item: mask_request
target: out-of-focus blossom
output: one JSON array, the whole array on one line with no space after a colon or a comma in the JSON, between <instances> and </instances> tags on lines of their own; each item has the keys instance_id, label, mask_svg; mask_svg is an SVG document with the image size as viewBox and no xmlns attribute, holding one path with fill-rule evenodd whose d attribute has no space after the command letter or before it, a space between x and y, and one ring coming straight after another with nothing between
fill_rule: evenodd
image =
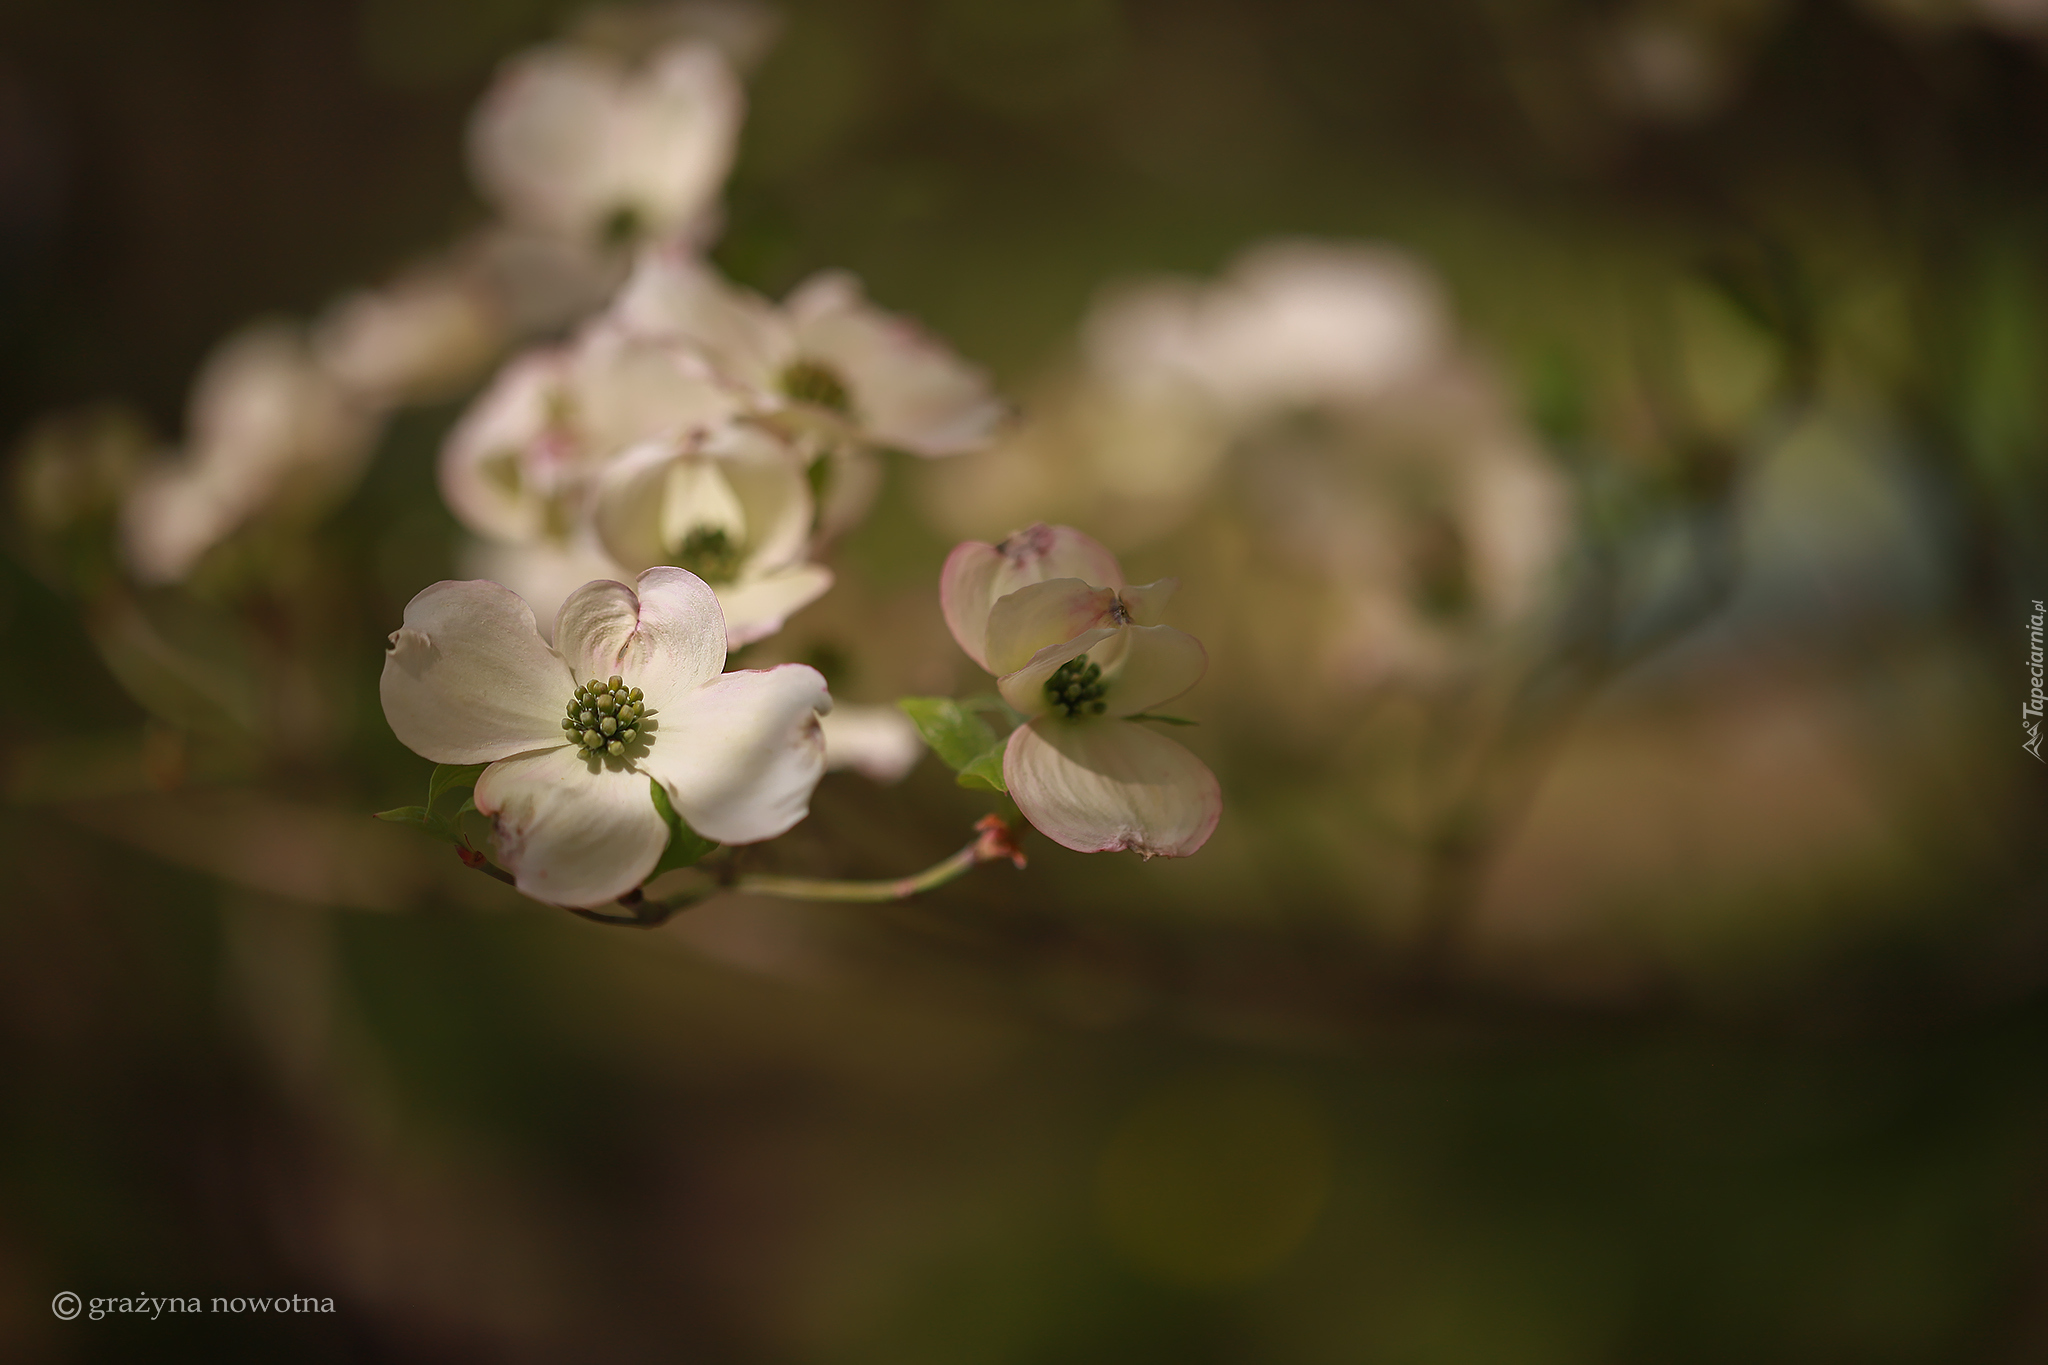
<instances>
[{"instance_id":1,"label":"out-of-focus blossom","mask_svg":"<svg viewBox=\"0 0 2048 1365\"><path fill-rule=\"evenodd\" d=\"M941 603L958 644L994 674L1005 701L1028 719L1012 733L1005 750L1003 780L1027 820L1056 842L1081 852L1135 850L1146 856L1187 856L1205 844L1221 816L1221 793L1214 775L1195 755L1132 718L1187 692L1206 671L1206 653L1194 638L1159 622L1177 580L1125 588L1121 570L1107 550L1072 528L1035 526L996 545L970 542L955 548L942 572ZM1051 574L1092 565L1097 581Z\"/></svg>"},{"instance_id":2,"label":"out-of-focus blossom","mask_svg":"<svg viewBox=\"0 0 2048 1365\"><path fill-rule=\"evenodd\" d=\"M744 108L743 90L718 48L706 42L669 44L640 63L585 47L558 44L529 51L508 62L475 114L470 137L472 167L483 192L512 220L591 248L665 240L687 231L709 212L730 167Z\"/></svg>"},{"instance_id":3,"label":"out-of-focus blossom","mask_svg":"<svg viewBox=\"0 0 2048 1365\"><path fill-rule=\"evenodd\" d=\"M1213 285L1173 278L1124 286L1105 297L1085 326L1084 343L1091 368L1115 387L1191 389L1243 414L1296 405L1366 401L1435 363L1448 341L1447 319L1438 288L1429 274L1405 254L1379 246L1283 239L1250 248Z\"/></svg>"},{"instance_id":4,"label":"out-of-focus blossom","mask_svg":"<svg viewBox=\"0 0 2048 1365\"><path fill-rule=\"evenodd\" d=\"M138 483L123 508L123 547L138 578L157 583L183 580L205 552L261 510L300 509L326 501L352 485L361 470L375 427L374 412L317 362L299 330L282 324L263 324L234 335L213 352L194 385L184 454L162 462Z\"/></svg>"},{"instance_id":5,"label":"out-of-focus blossom","mask_svg":"<svg viewBox=\"0 0 2048 1365\"><path fill-rule=\"evenodd\" d=\"M869 305L856 278L843 272L823 272L798 287L782 306L725 281L687 250L665 249L645 254L611 312L611 321L630 334L682 343L701 352L722 379L744 395L755 412L799 436L901 449L927 456L957 455L986 445L1005 413L985 374L907 320Z\"/></svg>"},{"instance_id":6,"label":"out-of-focus blossom","mask_svg":"<svg viewBox=\"0 0 2048 1365\"><path fill-rule=\"evenodd\" d=\"M568 540L583 516L591 481L605 461L634 445L658 437L676 438L725 423L737 410L733 398L707 377L692 355L674 346L626 336L598 325L567 347L531 351L510 363L470 409L444 446L440 469L441 489L451 509L471 530L489 538L514 543Z\"/></svg>"},{"instance_id":7,"label":"out-of-focus blossom","mask_svg":"<svg viewBox=\"0 0 2048 1365\"><path fill-rule=\"evenodd\" d=\"M631 449L607 466L598 482L593 511L595 533L608 554L631 571L662 563L685 567L709 583L718 594L733 647L761 639L779 630L789 615L822 595L833 583L829 569L805 562L812 522L812 501L803 469L778 437L758 429L732 424L707 431L649 441Z\"/></svg>"},{"instance_id":8,"label":"out-of-focus blossom","mask_svg":"<svg viewBox=\"0 0 2048 1365\"><path fill-rule=\"evenodd\" d=\"M879 783L892 784L906 776L926 750L914 724L895 706L850 705L841 703L822 720L825 745L825 765L828 771L854 770Z\"/></svg>"},{"instance_id":9,"label":"out-of-focus blossom","mask_svg":"<svg viewBox=\"0 0 2048 1365\"><path fill-rule=\"evenodd\" d=\"M624 580L633 576L604 553L585 528L562 540L542 539L519 543L470 538L459 547L456 560L459 571L469 577L494 581L518 594L535 613L542 637L552 642L554 621L562 603L577 589L595 580Z\"/></svg>"},{"instance_id":10,"label":"out-of-focus blossom","mask_svg":"<svg viewBox=\"0 0 2048 1365\"><path fill-rule=\"evenodd\" d=\"M490 582L441 582L421 592L406 608L404 626L392 634L379 690L387 719L403 744L438 764L490 763L475 787L476 808L492 820L498 853L523 893L558 905L599 906L638 886L654 869L671 834L648 785L658 781L676 812L701 836L723 843L751 843L781 834L803 818L825 762L819 717L832 707L822 676L802 664L723 674L727 635L715 596L701 580L681 569L663 566L640 575L636 590L616 582L589 583L562 605L552 648L539 637L531 609L509 590Z\"/></svg>"},{"instance_id":11,"label":"out-of-focus blossom","mask_svg":"<svg viewBox=\"0 0 2048 1365\"><path fill-rule=\"evenodd\" d=\"M443 398L473 378L498 352L507 329L492 296L476 272L449 268L424 268L381 288L351 294L329 309L312 330L312 348L321 365L348 389L370 403L392 405Z\"/></svg>"},{"instance_id":12,"label":"out-of-focus blossom","mask_svg":"<svg viewBox=\"0 0 2048 1365\"><path fill-rule=\"evenodd\" d=\"M30 533L39 537L66 533L83 523L113 514L143 468L150 450L150 436L139 419L125 410L106 406L46 416L30 429L18 449L14 470L16 512Z\"/></svg>"},{"instance_id":13,"label":"out-of-focus blossom","mask_svg":"<svg viewBox=\"0 0 2048 1365\"><path fill-rule=\"evenodd\" d=\"M684 42L706 42L721 51L736 71L747 73L765 56L780 34L784 17L774 8L747 0L684 0L680 3L601 5L581 13L571 32L573 40L586 47L629 55Z\"/></svg>"}]
</instances>

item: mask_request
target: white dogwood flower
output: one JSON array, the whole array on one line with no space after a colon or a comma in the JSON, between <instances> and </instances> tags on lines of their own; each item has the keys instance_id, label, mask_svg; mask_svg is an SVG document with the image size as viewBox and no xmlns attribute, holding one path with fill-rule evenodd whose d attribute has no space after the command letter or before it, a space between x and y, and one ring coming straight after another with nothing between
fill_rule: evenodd
<instances>
[{"instance_id":1,"label":"white dogwood flower","mask_svg":"<svg viewBox=\"0 0 2048 1365\"><path fill-rule=\"evenodd\" d=\"M511 219L592 248L671 238L687 230L709 211L730 168L744 111L744 92L721 52L707 42L668 45L637 66L608 53L570 45L545 46L510 60L477 110L469 132L472 167L483 192Z\"/></svg>"},{"instance_id":2,"label":"white dogwood flower","mask_svg":"<svg viewBox=\"0 0 2048 1365\"><path fill-rule=\"evenodd\" d=\"M1007 740L1003 766L1005 786L1027 819L1055 842L1081 852L1132 850L1147 856L1187 856L1205 844L1221 816L1221 790L1212 772L1188 750L1132 719L1188 691L1206 671L1206 653L1193 637L1158 622L1177 580L1129 588L1109 551L1072 529L1037 526L996 546L969 542L950 555L941 587L948 623L961 647L996 675L1003 699L1028 719ZM1092 565L1107 587L1076 577L1040 576L1078 563ZM1006 592L997 591L1018 579L1030 580Z\"/></svg>"},{"instance_id":3,"label":"white dogwood flower","mask_svg":"<svg viewBox=\"0 0 2048 1365\"><path fill-rule=\"evenodd\" d=\"M778 437L757 428L733 424L676 438L661 438L636 446L608 465L598 480L593 509L593 528L606 553L629 570L670 563L690 570L714 587L722 607L733 647L775 634L790 615L828 591L833 581L830 570L806 561L813 515L812 499L803 469Z\"/></svg>"},{"instance_id":4,"label":"white dogwood flower","mask_svg":"<svg viewBox=\"0 0 2048 1365\"><path fill-rule=\"evenodd\" d=\"M474 788L477 808L492 821L498 855L524 893L552 904L599 906L640 885L658 863L671 831L653 802L650 781L660 783L675 811L701 836L722 843L748 843L779 836L803 818L825 762L819 719L832 705L822 676L802 664L724 673L726 634L716 597L701 580L681 569L661 566L640 575L635 588L611 581L589 582L562 604L552 648L540 638L529 606L496 583L443 581L409 602L402 628L392 634L379 689L385 713L398 739L423 757L440 764L489 764Z\"/></svg>"},{"instance_id":5,"label":"white dogwood flower","mask_svg":"<svg viewBox=\"0 0 2048 1365\"><path fill-rule=\"evenodd\" d=\"M884 785L901 781L928 750L915 725L895 706L838 704L822 721L825 743L825 766L828 771L851 770Z\"/></svg>"},{"instance_id":6,"label":"white dogwood flower","mask_svg":"<svg viewBox=\"0 0 2048 1365\"><path fill-rule=\"evenodd\" d=\"M514 544L568 540L585 511L591 482L605 461L650 438L674 438L727 422L739 408L729 392L711 381L693 355L674 345L631 337L600 325L587 330L570 345L528 352L509 363L467 412L444 446L440 467L441 490L452 511L471 530L487 538Z\"/></svg>"},{"instance_id":7,"label":"white dogwood flower","mask_svg":"<svg viewBox=\"0 0 2048 1365\"><path fill-rule=\"evenodd\" d=\"M376 415L314 359L300 330L285 324L258 324L229 337L210 356L193 385L184 453L146 473L128 495L122 517L124 550L137 575L148 583L183 581L206 551L262 511L318 505L352 486L368 456Z\"/></svg>"},{"instance_id":8,"label":"white dogwood flower","mask_svg":"<svg viewBox=\"0 0 2048 1365\"><path fill-rule=\"evenodd\" d=\"M926 457L963 453L986 445L1005 413L986 376L908 320L868 304L857 278L842 271L819 274L800 285L781 306L724 280L686 250L668 249L645 253L611 311L611 320L630 334L680 342L702 352L716 373L744 394L756 412L824 441L903 449Z\"/></svg>"}]
</instances>

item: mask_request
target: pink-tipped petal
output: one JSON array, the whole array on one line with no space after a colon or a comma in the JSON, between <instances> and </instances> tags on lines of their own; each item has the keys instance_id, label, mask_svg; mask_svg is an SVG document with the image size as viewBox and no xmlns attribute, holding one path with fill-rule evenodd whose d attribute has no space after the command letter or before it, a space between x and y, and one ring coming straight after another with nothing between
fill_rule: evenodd
<instances>
[{"instance_id":1,"label":"pink-tipped petal","mask_svg":"<svg viewBox=\"0 0 2048 1365\"><path fill-rule=\"evenodd\" d=\"M653 804L649 776L626 765L581 756L573 747L560 746L544 752L525 754L493 764L478 781L474 796L479 811L492 819L497 853L523 893L552 904L588 907L603 905L641 884L652 871L669 839L669 828Z\"/></svg>"},{"instance_id":2,"label":"pink-tipped petal","mask_svg":"<svg viewBox=\"0 0 2048 1365\"><path fill-rule=\"evenodd\" d=\"M1115 622L1112 612L1116 599L1113 589L1092 587L1077 578L1061 578L1026 586L997 599L989 614L986 646L987 666L1001 676L1027 666L1040 651Z\"/></svg>"},{"instance_id":3,"label":"pink-tipped petal","mask_svg":"<svg viewBox=\"0 0 2048 1365\"><path fill-rule=\"evenodd\" d=\"M1062 720L1048 715L1014 730L1005 750L1004 781L1021 812L1040 831L1064 847L1082 852L1132 850L1148 857L1192 855L1208 840L1221 815L1221 793L1215 775L1187 749L1137 723L1110 719Z\"/></svg>"},{"instance_id":4,"label":"pink-tipped petal","mask_svg":"<svg viewBox=\"0 0 2048 1365\"><path fill-rule=\"evenodd\" d=\"M1207 666L1206 650L1194 637L1169 626L1129 626L1124 629L1119 660L1113 674L1106 677L1108 712L1112 717L1142 713L1184 694L1202 678Z\"/></svg>"},{"instance_id":5,"label":"pink-tipped petal","mask_svg":"<svg viewBox=\"0 0 2048 1365\"><path fill-rule=\"evenodd\" d=\"M1094 651L1103 655L1106 668L1120 658L1122 627L1105 626L1086 631L1070 639L1041 649L1021 668L997 678L998 691L1012 707L1028 717L1042 714L1050 709L1050 701L1044 690L1045 683L1061 666L1080 655Z\"/></svg>"},{"instance_id":6,"label":"pink-tipped petal","mask_svg":"<svg viewBox=\"0 0 2048 1365\"><path fill-rule=\"evenodd\" d=\"M957 545L947 558L941 573L940 596L942 613L953 638L965 653L984 669L989 667L985 657L988 616L994 601L994 582L1004 560L995 547L984 542L969 541Z\"/></svg>"},{"instance_id":7,"label":"pink-tipped petal","mask_svg":"<svg viewBox=\"0 0 2048 1365\"><path fill-rule=\"evenodd\" d=\"M671 700L660 710L652 744L639 765L664 782L678 813L701 836L723 843L750 843L778 836L801 820L824 769L824 743L818 719L832 704L821 674L805 665L787 664L765 670L745 670L721 675L682 698Z\"/></svg>"},{"instance_id":8,"label":"pink-tipped petal","mask_svg":"<svg viewBox=\"0 0 2048 1365\"><path fill-rule=\"evenodd\" d=\"M556 624L556 646L580 680L603 680L616 673L644 692L648 705L659 710L680 701L720 673L726 655L726 633L723 615L714 591L697 576L677 567L659 566L639 574L636 590L615 582L599 581L586 584L565 600Z\"/></svg>"},{"instance_id":9,"label":"pink-tipped petal","mask_svg":"<svg viewBox=\"0 0 2048 1365\"><path fill-rule=\"evenodd\" d=\"M1176 577L1169 577L1150 584L1122 588L1118 594L1132 621L1139 626L1155 626L1161 624L1166 606L1178 587L1180 580Z\"/></svg>"},{"instance_id":10,"label":"pink-tipped petal","mask_svg":"<svg viewBox=\"0 0 2048 1365\"><path fill-rule=\"evenodd\" d=\"M563 660L540 638L532 611L520 597L494 582L440 581L415 596L405 609L403 626L391 635L380 685L380 699L395 736L408 748L438 764L490 762L562 742L561 713L575 685Z\"/></svg>"}]
</instances>

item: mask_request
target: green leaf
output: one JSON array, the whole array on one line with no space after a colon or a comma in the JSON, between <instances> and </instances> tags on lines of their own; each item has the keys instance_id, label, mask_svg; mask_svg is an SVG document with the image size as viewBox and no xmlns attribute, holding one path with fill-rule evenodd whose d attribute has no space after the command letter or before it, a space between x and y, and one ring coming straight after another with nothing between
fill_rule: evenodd
<instances>
[{"instance_id":1,"label":"green leaf","mask_svg":"<svg viewBox=\"0 0 2048 1365\"><path fill-rule=\"evenodd\" d=\"M959 769L956 782L964 788L991 790L1006 793L1007 789L1003 774L1003 759L1008 744L1004 741L999 741Z\"/></svg>"},{"instance_id":2,"label":"green leaf","mask_svg":"<svg viewBox=\"0 0 2048 1365\"><path fill-rule=\"evenodd\" d=\"M453 822L467 809L474 809L473 804L460 805L450 809L449 799L457 792L470 793L488 764L470 765L436 765L430 780L428 810L437 817ZM465 797L465 804L471 798Z\"/></svg>"},{"instance_id":3,"label":"green leaf","mask_svg":"<svg viewBox=\"0 0 2048 1365\"><path fill-rule=\"evenodd\" d=\"M649 875L650 879L670 870L690 867L719 847L717 843L703 839L676 812L660 782L650 778L651 800L670 830L670 838L661 858Z\"/></svg>"},{"instance_id":4,"label":"green leaf","mask_svg":"<svg viewBox=\"0 0 2048 1365\"><path fill-rule=\"evenodd\" d=\"M1177 726L1194 726L1199 725L1199 721L1163 714L1141 713L1128 716L1123 718L1130 721L1152 721Z\"/></svg>"},{"instance_id":5,"label":"green leaf","mask_svg":"<svg viewBox=\"0 0 2048 1365\"><path fill-rule=\"evenodd\" d=\"M952 769L962 771L982 757L998 742L995 733L974 709L948 698L914 698L899 698L897 705L915 724L926 744Z\"/></svg>"},{"instance_id":6,"label":"green leaf","mask_svg":"<svg viewBox=\"0 0 2048 1365\"><path fill-rule=\"evenodd\" d=\"M435 817L426 807L408 806L375 813L375 818L389 822L409 825L432 837L460 845L463 841L454 826L449 822Z\"/></svg>"}]
</instances>

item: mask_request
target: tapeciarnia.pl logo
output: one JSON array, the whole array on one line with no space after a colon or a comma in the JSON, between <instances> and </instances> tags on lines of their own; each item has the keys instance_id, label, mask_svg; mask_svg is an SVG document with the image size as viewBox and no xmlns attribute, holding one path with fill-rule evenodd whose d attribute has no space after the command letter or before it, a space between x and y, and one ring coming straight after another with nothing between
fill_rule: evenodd
<instances>
[{"instance_id":1,"label":"tapeciarnia.pl logo","mask_svg":"<svg viewBox=\"0 0 2048 1365\"><path fill-rule=\"evenodd\" d=\"M2039 761L2044 761L2041 751L2042 736L2041 727L2044 705L2048 703L2043 691L2044 671L2043 634L2045 612L2043 601L2038 599L2032 602L2033 610L2029 625L2030 652L2028 664L2031 675L2031 688L2029 698L2023 705L2022 721L2027 737L2022 747Z\"/></svg>"}]
</instances>

